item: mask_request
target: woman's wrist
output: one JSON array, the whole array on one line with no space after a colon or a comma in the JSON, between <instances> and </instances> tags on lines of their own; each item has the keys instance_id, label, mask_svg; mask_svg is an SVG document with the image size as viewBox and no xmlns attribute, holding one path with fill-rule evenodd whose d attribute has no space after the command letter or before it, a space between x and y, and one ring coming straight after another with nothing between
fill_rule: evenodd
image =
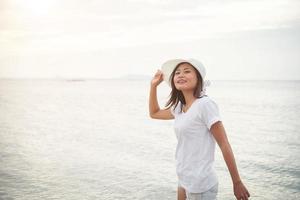
<instances>
[{"instance_id":1,"label":"woman's wrist","mask_svg":"<svg viewBox=\"0 0 300 200\"><path fill-rule=\"evenodd\" d=\"M235 186L241 183L242 181L239 179L233 182L234 187Z\"/></svg>"},{"instance_id":2,"label":"woman's wrist","mask_svg":"<svg viewBox=\"0 0 300 200\"><path fill-rule=\"evenodd\" d=\"M156 89L157 87L157 85L156 84L152 84L151 82L151 88L152 88Z\"/></svg>"}]
</instances>

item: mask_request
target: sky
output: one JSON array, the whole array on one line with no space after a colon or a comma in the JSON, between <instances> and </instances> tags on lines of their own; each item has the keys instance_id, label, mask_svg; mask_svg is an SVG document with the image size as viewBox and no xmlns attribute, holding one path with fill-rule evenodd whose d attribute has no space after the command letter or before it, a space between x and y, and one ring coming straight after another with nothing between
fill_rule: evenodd
<instances>
[{"instance_id":1,"label":"sky","mask_svg":"<svg viewBox=\"0 0 300 200\"><path fill-rule=\"evenodd\" d=\"M215 80L300 80L300 0L191 0L187 1L179 0L69 0L0 0L0 78L114 78L132 75L142 75L152 77L164 61L175 58L194 58L200 60L206 66L208 79Z\"/></svg>"}]
</instances>

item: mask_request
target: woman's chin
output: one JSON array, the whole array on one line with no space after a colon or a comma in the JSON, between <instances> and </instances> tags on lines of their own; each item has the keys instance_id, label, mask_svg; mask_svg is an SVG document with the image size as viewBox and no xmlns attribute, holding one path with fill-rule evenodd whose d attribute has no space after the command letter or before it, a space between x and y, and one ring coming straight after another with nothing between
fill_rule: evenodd
<instances>
[{"instance_id":1,"label":"woman's chin","mask_svg":"<svg viewBox=\"0 0 300 200\"><path fill-rule=\"evenodd\" d=\"M190 90L192 88L182 85L178 85L180 86L176 86L176 89L180 91L186 90Z\"/></svg>"}]
</instances>

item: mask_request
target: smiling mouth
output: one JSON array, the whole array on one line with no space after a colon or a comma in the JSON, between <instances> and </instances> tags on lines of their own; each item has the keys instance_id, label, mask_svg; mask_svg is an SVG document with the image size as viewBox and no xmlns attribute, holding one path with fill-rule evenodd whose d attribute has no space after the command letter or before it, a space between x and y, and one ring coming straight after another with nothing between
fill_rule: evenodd
<instances>
[{"instance_id":1,"label":"smiling mouth","mask_svg":"<svg viewBox=\"0 0 300 200\"><path fill-rule=\"evenodd\" d=\"M182 84L187 82L188 81L181 80L176 83Z\"/></svg>"}]
</instances>

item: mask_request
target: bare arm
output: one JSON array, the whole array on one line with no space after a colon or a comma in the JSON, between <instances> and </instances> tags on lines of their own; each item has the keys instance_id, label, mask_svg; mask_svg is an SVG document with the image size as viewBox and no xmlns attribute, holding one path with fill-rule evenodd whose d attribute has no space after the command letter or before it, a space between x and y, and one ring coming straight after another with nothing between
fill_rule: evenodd
<instances>
[{"instance_id":1,"label":"bare arm","mask_svg":"<svg viewBox=\"0 0 300 200\"><path fill-rule=\"evenodd\" d=\"M247 200L250 195L247 189L242 182L239 175L234 156L231 146L228 141L228 139L223 125L221 121L219 121L212 125L211 129L210 130L217 142L221 150L228 169L230 173L233 184L234 189L234 193L237 199L239 200L243 197L243 200Z\"/></svg>"},{"instance_id":2,"label":"bare arm","mask_svg":"<svg viewBox=\"0 0 300 200\"><path fill-rule=\"evenodd\" d=\"M160 109L157 98L157 86L151 84L150 88L149 103L149 112L150 116L151 116L160 110Z\"/></svg>"},{"instance_id":3,"label":"bare arm","mask_svg":"<svg viewBox=\"0 0 300 200\"><path fill-rule=\"evenodd\" d=\"M171 112L170 109L167 109L161 110L158 103L157 98L157 87L163 80L163 75L161 71L159 69L151 81L151 82L149 98L149 114L151 118L156 119L163 119L165 120L170 119L174 119L174 117Z\"/></svg>"}]
</instances>

